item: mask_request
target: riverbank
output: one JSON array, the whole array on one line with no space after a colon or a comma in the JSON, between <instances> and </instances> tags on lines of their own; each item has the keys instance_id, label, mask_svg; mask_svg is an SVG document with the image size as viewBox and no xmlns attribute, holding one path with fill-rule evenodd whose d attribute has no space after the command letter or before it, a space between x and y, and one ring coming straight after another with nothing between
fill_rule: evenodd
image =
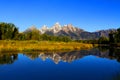
<instances>
[{"instance_id":1,"label":"riverbank","mask_svg":"<svg viewBox=\"0 0 120 80\"><path fill-rule=\"evenodd\" d=\"M28 40L24 41L15 41L11 40L13 41L9 40L1 40L0 43L0 52L9 51L49 51L64 50L77 50L86 49L90 49L94 47L92 44L88 44L75 42L59 42L45 41L30 41L32 40L28 41L30 40L26 41Z\"/></svg>"},{"instance_id":2,"label":"riverbank","mask_svg":"<svg viewBox=\"0 0 120 80\"><path fill-rule=\"evenodd\" d=\"M98 47L109 47L116 48L120 49L120 43L112 43L110 44L98 44Z\"/></svg>"}]
</instances>

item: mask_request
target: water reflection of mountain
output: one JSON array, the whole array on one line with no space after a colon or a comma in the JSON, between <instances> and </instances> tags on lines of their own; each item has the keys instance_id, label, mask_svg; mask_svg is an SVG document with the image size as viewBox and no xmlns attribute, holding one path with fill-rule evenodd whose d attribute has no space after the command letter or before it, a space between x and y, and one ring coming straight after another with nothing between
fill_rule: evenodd
<instances>
[{"instance_id":1,"label":"water reflection of mountain","mask_svg":"<svg viewBox=\"0 0 120 80\"><path fill-rule=\"evenodd\" d=\"M92 55L99 57L111 59L116 59L119 63L120 61L120 49L108 48L110 49L99 48L101 49L98 49L84 50L78 51L62 52L42 52L26 53L22 53L31 59L33 60L37 58L40 58L44 61L49 58L49 59L53 60L57 65L60 61L66 62L70 62L69 63L73 61L81 58L85 56ZM0 53L0 64L11 64L18 59L18 54L16 53Z\"/></svg>"},{"instance_id":2,"label":"water reflection of mountain","mask_svg":"<svg viewBox=\"0 0 120 80\"><path fill-rule=\"evenodd\" d=\"M120 62L120 53L118 52L120 52L118 49L117 51L113 49L108 49L100 51L99 49L92 49L90 50L84 50L78 51L64 52L57 52L49 53L51 52L39 53L33 53L35 54L31 53L25 53L25 55L34 60L36 58L41 58L44 62L47 58L52 59L57 65L60 61L67 62L72 62L73 61L81 58L88 55L92 55L104 58L115 59L117 59L118 62Z\"/></svg>"},{"instance_id":3,"label":"water reflection of mountain","mask_svg":"<svg viewBox=\"0 0 120 80\"><path fill-rule=\"evenodd\" d=\"M0 53L0 64L11 64L18 59L18 54L8 53Z\"/></svg>"}]
</instances>

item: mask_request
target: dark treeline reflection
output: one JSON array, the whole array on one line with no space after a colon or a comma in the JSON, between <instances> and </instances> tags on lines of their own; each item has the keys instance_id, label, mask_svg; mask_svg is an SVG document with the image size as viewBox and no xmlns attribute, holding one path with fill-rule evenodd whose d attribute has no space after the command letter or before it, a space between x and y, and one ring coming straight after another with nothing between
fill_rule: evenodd
<instances>
[{"instance_id":1,"label":"dark treeline reflection","mask_svg":"<svg viewBox=\"0 0 120 80\"><path fill-rule=\"evenodd\" d=\"M120 61L120 50L119 49L111 48L95 48L97 49L85 50L77 51L63 52L54 52L52 53L48 52L34 53L36 54L30 53L24 53L25 55L29 57L29 58L33 60L37 58L41 58L44 62L47 58L51 59L57 64L61 61L65 62L69 62L69 63L73 61L84 57L89 55L93 55L98 57L112 59L116 59L119 63Z\"/></svg>"},{"instance_id":2,"label":"dark treeline reflection","mask_svg":"<svg viewBox=\"0 0 120 80\"><path fill-rule=\"evenodd\" d=\"M83 58L84 56L93 55L98 57L112 59L116 59L119 63L120 61L120 49L110 48L112 47L108 48L100 47L99 48L88 50L73 51L65 52L39 52L23 53L23 54L33 60L37 58L40 58L44 61L49 58L49 59L53 60L55 64L57 64L61 61L65 62L69 62L69 63L75 60ZM14 61L18 59L18 54L6 53L0 53L0 64L10 64L14 62Z\"/></svg>"},{"instance_id":3,"label":"dark treeline reflection","mask_svg":"<svg viewBox=\"0 0 120 80\"><path fill-rule=\"evenodd\" d=\"M18 54L16 53L0 53L0 64L11 64L18 59Z\"/></svg>"},{"instance_id":4,"label":"dark treeline reflection","mask_svg":"<svg viewBox=\"0 0 120 80\"><path fill-rule=\"evenodd\" d=\"M99 47L99 52L103 52L109 55L108 56L107 58L112 59L116 59L119 63L120 61L120 49L118 49L115 47Z\"/></svg>"}]
</instances>

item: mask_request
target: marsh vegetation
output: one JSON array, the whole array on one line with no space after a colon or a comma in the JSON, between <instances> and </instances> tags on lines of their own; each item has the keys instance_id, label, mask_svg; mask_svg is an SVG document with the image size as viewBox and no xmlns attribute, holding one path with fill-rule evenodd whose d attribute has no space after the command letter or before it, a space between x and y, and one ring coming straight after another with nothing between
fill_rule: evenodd
<instances>
[{"instance_id":1,"label":"marsh vegetation","mask_svg":"<svg viewBox=\"0 0 120 80\"><path fill-rule=\"evenodd\" d=\"M53 51L58 50L73 50L88 49L93 48L93 45L91 44L80 43L74 42L66 42L68 43L64 42L58 42L44 41L12 41L2 40L4 41L0 41L0 51L46 51L47 50L48 51L55 50Z\"/></svg>"}]
</instances>

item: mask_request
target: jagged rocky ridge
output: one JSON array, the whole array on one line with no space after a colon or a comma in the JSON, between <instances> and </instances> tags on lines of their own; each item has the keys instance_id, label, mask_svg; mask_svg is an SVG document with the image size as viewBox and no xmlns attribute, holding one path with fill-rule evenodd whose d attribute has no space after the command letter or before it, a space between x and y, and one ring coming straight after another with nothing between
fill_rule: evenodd
<instances>
[{"instance_id":1,"label":"jagged rocky ridge","mask_svg":"<svg viewBox=\"0 0 120 80\"><path fill-rule=\"evenodd\" d=\"M115 29L102 30L94 32L89 32L79 28L75 27L71 24L69 24L62 26L57 22L58 23L56 23L50 28L49 28L45 25L40 29L39 29L41 34L47 34L57 36L68 36L73 39L89 40L96 39L97 39L103 36L106 37L108 37L110 32L113 31L114 32L117 30ZM33 29L37 29L34 27L30 27L32 28L27 29L27 31L31 31Z\"/></svg>"}]
</instances>

